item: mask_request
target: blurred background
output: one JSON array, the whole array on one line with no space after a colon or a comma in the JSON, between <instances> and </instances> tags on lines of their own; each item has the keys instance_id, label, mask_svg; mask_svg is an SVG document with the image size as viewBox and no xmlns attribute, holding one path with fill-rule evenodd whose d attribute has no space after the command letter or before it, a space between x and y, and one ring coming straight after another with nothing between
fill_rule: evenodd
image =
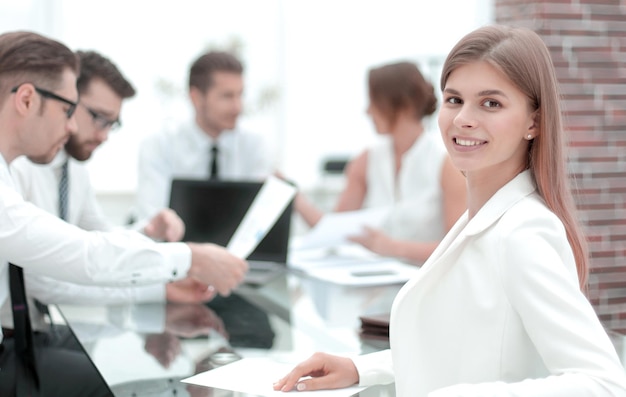
<instances>
[{"instance_id":1,"label":"blurred background","mask_svg":"<svg viewBox=\"0 0 626 397\"><path fill-rule=\"evenodd\" d=\"M438 2L395 0L317 0L147 1L26 0L22 1L0 0L0 27L1 31L32 30L58 39L74 50L93 49L110 58L136 87L138 94L125 102L122 112L122 128L111 134L108 142L97 150L89 164L93 182L108 215L118 222L124 220L136 182L136 155L139 142L146 135L159 131L164 124L189 119L191 112L186 86L190 63L209 47L236 51L245 64L245 114L240 119L240 127L270 136L275 145L276 167L319 199L332 195L333 186L326 184L321 170L324 159L352 157L375 139L373 126L365 112L367 104L366 74L370 67L399 60L414 60L436 82L440 63L455 42L467 32L492 20L492 0L449 0Z\"/></svg>"},{"instance_id":2,"label":"blurred background","mask_svg":"<svg viewBox=\"0 0 626 397\"><path fill-rule=\"evenodd\" d=\"M549 47L561 86L569 148L569 163L580 217L590 244L591 270L589 295L601 319L612 329L626 334L626 0L444 0L440 1L402 0L300 0L162 1L0 0L0 31L31 30L56 38L74 49L94 49L111 58L134 84L139 94L124 105L122 117L123 127L111 135L108 143L99 148L90 163L93 182L107 215L114 221L123 221L131 204L136 183L136 156L139 140L168 124L189 118L190 108L185 89L188 66L198 54L209 48L233 49L245 63L245 113L240 120L240 127L268 135L275 143L276 167L293 180L322 207L329 208L342 182L340 176L330 176L321 171L326 159L353 157L377 138L366 112L366 75L368 68L400 60L414 60L436 87L443 58L460 37L479 26L493 22L532 28ZM430 127L436 128L434 116Z\"/></svg>"}]
</instances>

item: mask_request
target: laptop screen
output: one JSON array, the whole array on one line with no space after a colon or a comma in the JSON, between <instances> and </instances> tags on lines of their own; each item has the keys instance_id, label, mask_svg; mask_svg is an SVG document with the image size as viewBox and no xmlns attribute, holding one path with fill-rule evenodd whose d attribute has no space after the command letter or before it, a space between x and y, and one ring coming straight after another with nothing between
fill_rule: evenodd
<instances>
[{"instance_id":1,"label":"laptop screen","mask_svg":"<svg viewBox=\"0 0 626 397\"><path fill-rule=\"evenodd\" d=\"M183 241L192 242L211 242L225 247L233 235L263 184L262 182L238 181L174 179L171 186L170 203L170 208L176 211L185 224L186 229ZM249 255L248 260L287 263L287 258L293 202L290 203L254 251Z\"/></svg>"}]
</instances>

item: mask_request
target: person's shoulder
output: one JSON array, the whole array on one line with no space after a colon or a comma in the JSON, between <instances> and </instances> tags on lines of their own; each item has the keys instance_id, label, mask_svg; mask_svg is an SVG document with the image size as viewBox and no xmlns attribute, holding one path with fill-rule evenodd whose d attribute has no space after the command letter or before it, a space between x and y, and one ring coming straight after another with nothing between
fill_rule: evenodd
<instances>
[{"instance_id":1,"label":"person's shoulder","mask_svg":"<svg viewBox=\"0 0 626 397\"><path fill-rule=\"evenodd\" d=\"M159 129L152 132L148 134L144 137L144 141L159 141L175 139L181 136L181 135L190 134L194 127L190 122L178 122L173 121L169 122L166 122L161 125Z\"/></svg>"},{"instance_id":2,"label":"person's shoulder","mask_svg":"<svg viewBox=\"0 0 626 397\"><path fill-rule=\"evenodd\" d=\"M502 236L518 236L512 239L522 239L524 235L536 235L551 236L557 239L562 239L566 238L565 228L562 222L556 214L548 208L544 201L537 192L535 192L522 198L509 208L502 216L498 223L498 227Z\"/></svg>"},{"instance_id":3,"label":"person's shoulder","mask_svg":"<svg viewBox=\"0 0 626 397\"><path fill-rule=\"evenodd\" d=\"M271 143L269 137L256 131L247 130L243 129L236 129L230 131L233 141L239 147L245 150L249 150L254 152L265 153L269 152L271 147Z\"/></svg>"}]
</instances>

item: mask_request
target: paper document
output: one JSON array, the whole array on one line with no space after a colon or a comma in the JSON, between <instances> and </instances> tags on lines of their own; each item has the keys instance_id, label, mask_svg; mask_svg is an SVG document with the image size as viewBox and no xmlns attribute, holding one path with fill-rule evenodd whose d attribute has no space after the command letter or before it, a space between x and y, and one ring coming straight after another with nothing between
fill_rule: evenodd
<instances>
[{"instance_id":1,"label":"paper document","mask_svg":"<svg viewBox=\"0 0 626 397\"><path fill-rule=\"evenodd\" d=\"M391 207L383 207L341 212L331 212L324 214L317 224L301 239L300 244L296 249L308 249L326 247L330 247L345 244L350 241L346 237L361 234L364 226L368 226L376 228L381 226L391 211Z\"/></svg>"},{"instance_id":2,"label":"paper document","mask_svg":"<svg viewBox=\"0 0 626 397\"><path fill-rule=\"evenodd\" d=\"M290 252L289 267L300 270L306 271L320 267L335 267L376 262L387 259L372 252L360 245L351 243L328 248L301 250L294 250Z\"/></svg>"},{"instance_id":3,"label":"paper document","mask_svg":"<svg viewBox=\"0 0 626 397\"><path fill-rule=\"evenodd\" d=\"M295 367L296 363L290 364L279 362L266 358L245 358L235 362L182 380L182 382L221 389L234 391L254 395L274 397L285 397L289 395L284 392L273 390L273 383L284 376ZM331 390L297 392L297 395L308 395L318 397L350 397L366 388L354 386L347 388Z\"/></svg>"},{"instance_id":4,"label":"paper document","mask_svg":"<svg viewBox=\"0 0 626 397\"><path fill-rule=\"evenodd\" d=\"M408 264L391 259L368 263L358 263L329 267L319 267L306 270L307 275L314 278L341 285L360 286L367 286L397 284L401 284L405 283L415 275L419 270L418 266Z\"/></svg>"},{"instance_id":5,"label":"paper document","mask_svg":"<svg viewBox=\"0 0 626 397\"><path fill-rule=\"evenodd\" d=\"M269 176L259 191L229 242L227 246L227 250L234 255L245 259L251 254L276 222L295 195L296 191L295 187L274 176Z\"/></svg>"}]
</instances>

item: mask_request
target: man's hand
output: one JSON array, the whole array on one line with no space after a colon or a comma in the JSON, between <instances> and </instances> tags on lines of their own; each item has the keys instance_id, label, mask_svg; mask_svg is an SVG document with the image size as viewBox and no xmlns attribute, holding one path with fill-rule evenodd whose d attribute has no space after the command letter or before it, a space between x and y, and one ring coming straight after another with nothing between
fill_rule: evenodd
<instances>
[{"instance_id":1,"label":"man's hand","mask_svg":"<svg viewBox=\"0 0 626 397\"><path fill-rule=\"evenodd\" d=\"M166 284L166 298L168 302L183 303L197 303L208 302L215 296L216 292L213 287L200 282L195 279L190 277Z\"/></svg>"},{"instance_id":2,"label":"man's hand","mask_svg":"<svg viewBox=\"0 0 626 397\"><path fill-rule=\"evenodd\" d=\"M183 221L176 213L176 212L168 208L165 208L152 218L144 228L144 234L152 239L170 242L180 241L183 237L185 232L185 226Z\"/></svg>"},{"instance_id":3,"label":"man's hand","mask_svg":"<svg viewBox=\"0 0 626 397\"><path fill-rule=\"evenodd\" d=\"M248 263L244 260L235 256L230 253L223 247L210 243L204 244L192 243L188 243L192 254L192 262L189 270L188 275L203 283L214 287L217 292L223 296L227 296L243 281L244 277L248 270Z\"/></svg>"}]
</instances>

